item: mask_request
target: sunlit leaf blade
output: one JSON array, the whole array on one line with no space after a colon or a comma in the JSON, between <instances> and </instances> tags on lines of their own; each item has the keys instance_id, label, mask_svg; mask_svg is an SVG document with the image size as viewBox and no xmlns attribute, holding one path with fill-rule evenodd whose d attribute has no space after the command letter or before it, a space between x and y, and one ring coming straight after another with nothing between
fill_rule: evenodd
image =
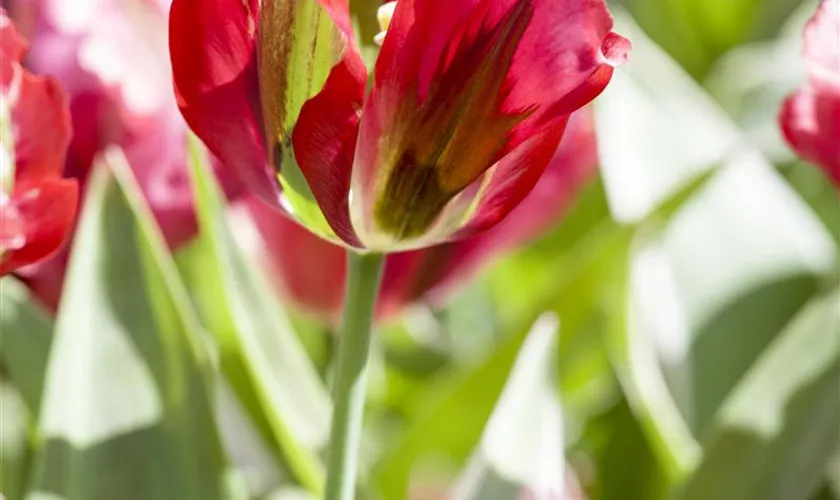
<instances>
[{"instance_id":1,"label":"sunlit leaf blade","mask_svg":"<svg viewBox=\"0 0 840 500\"><path fill-rule=\"evenodd\" d=\"M484 430L480 444L452 495L452 500L517 500L525 490L535 498L564 498L566 489L563 417L556 385L556 337L559 324L555 315L545 315L538 320L524 341L507 381Z\"/></svg>"},{"instance_id":2,"label":"sunlit leaf blade","mask_svg":"<svg viewBox=\"0 0 840 500\"><path fill-rule=\"evenodd\" d=\"M631 288L633 313L630 318L635 356L647 351L648 364L630 363L637 369L661 371L667 389L674 394L681 415L694 436L702 436L723 399L766 345L789 319L816 290L821 279L831 273L835 265L835 250L830 238L815 218L775 172L757 156L747 155L722 170L707 187L686 205L663 231L659 240L643 246L633 259ZM655 412L661 418L667 413Z\"/></svg>"},{"instance_id":3,"label":"sunlit leaf blade","mask_svg":"<svg viewBox=\"0 0 840 500\"><path fill-rule=\"evenodd\" d=\"M600 415L589 422L580 447L594 461L595 477L589 479L586 490L590 498L604 500L628 500L628 492L635 492L638 498L646 500L663 500L667 498L672 483L653 449L636 416L630 408L626 399L621 399L607 413Z\"/></svg>"},{"instance_id":4,"label":"sunlit leaf blade","mask_svg":"<svg viewBox=\"0 0 840 500\"><path fill-rule=\"evenodd\" d=\"M87 188L88 194L75 241L46 377L39 428L42 439L28 499L57 498L64 500L160 500L166 498L185 500L224 500L225 463L215 426L209 383L209 364L201 342L199 328L173 263L120 151L110 149L97 162Z\"/></svg>"},{"instance_id":5,"label":"sunlit leaf blade","mask_svg":"<svg viewBox=\"0 0 840 500\"><path fill-rule=\"evenodd\" d=\"M624 231L617 227L615 232L608 235L599 246L587 247L586 256L571 266L564 267L565 275L557 275L556 288L548 303L545 297L531 304L531 310L522 316L522 326L517 329L512 328L510 333L486 359L466 372L454 374L438 383L427 386L429 402L427 410L413 416L405 432L389 446L374 468L374 480L384 498L403 498L408 488L414 468L423 459L431 456L444 457L453 464L463 465L480 441L482 430L491 414L532 323L542 311L551 307L555 302L560 304L557 311L566 333L572 335L579 331L596 309L597 301L596 284L625 245Z\"/></svg>"},{"instance_id":6,"label":"sunlit leaf blade","mask_svg":"<svg viewBox=\"0 0 840 500\"><path fill-rule=\"evenodd\" d=\"M0 356L3 366L19 391L24 401L33 415L38 415L45 372L52 338L53 322L46 312L37 304L36 300L22 283L10 276L2 279L0 286Z\"/></svg>"},{"instance_id":7,"label":"sunlit leaf blade","mask_svg":"<svg viewBox=\"0 0 840 500\"><path fill-rule=\"evenodd\" d=\"M626 5L647 33L696 78L701 79L719 56L736 45L773 34L802 0L778 0L770 2L759 0L619 0Z\"/></svg>"},{"instance_id":8,"label":"sunlit leaf blade","mask_svg":"<svg viewBox=\"0 0 840 500\"><path fill-rule=\"evenodd\" d=\"M668 483L675 483L688 472L698 460L700 449L669 392L665 379L657 364L656 351L651 338L644 335L634 326L633 305L630 293L630 252L626 260L618 265L625 269L619 269L615 285L607 294L606 301L610 304L609 319L606 341L618 376L628 400L664 470Z\"/></svg>"},{"instance_id":9,"label":"sunlit leaf blade","mask_svg":"<svg viewBox=\"0 0 840 500\"><path fill-rule=\"evenodd\" d=\"M825 467L840 440L840 399L837 394L840 382L840 293L836 290L829 294L813 300L780 335L747 374L726 402L706 444L705 458L697 471L689 480L678 500L805 500L817 490L824 476Z\"/></svg>"},{"instance_id":10,"label":"sunlit leaf blade","mask_svg":"<svg viewBox=\"0 0 840 500\"><path fill-rule=\"evenodd\" d=\"M790 162L795 156L784 140L778 122L778 113L782 102L805 78L801 52L801 32L797 30L796 35L788 38L740 47L727 54L716 64L706 81L706 85L710 93L738 124L750 140L769 159L775 162ZM812 7L808 13L814 13Z\"/></svg>"},{"instance_id":11,"label":"sunlit leaf blade","mask_svg":"<svg viewBox=\"0 0 840 500\"><path fill-rule=\"evenodd\" d=\"M325 443L329 428L330 408L329 395L296 336L291 325L262 277L251 268L235 243L229 230L223 198L196 143L192 142L191 163L200 229L199 244L205 246L207 260L202 261L201 273L194 276L192 285L205 295L203 310L210 329L220 345L222 366L234 389L255 417L265 420L272 438L297 481L313 492L320 492L324 468L315 454Z\"/></svg>"},{"instance_id":12,"label":"sunlit leaf blade","mask_svg":"<svg viewBox=\"0 0 840 500\"><path fill-rule=\"evenodd\" d=\"M720 165L744 144L736 127L697 83L658 47L626 16L619 16L616 30L633 41L632 63L617 69L611 83L595 104L601 170L612 213L617 220L624 222L639 222L673 193L702 173Z\"/></svg>"},{"instance_id":13,"label":"sunlit leaf blade","mask_svg":"<svg viewBox=\"0 0 840 500\"><path fill-rule=\"evenodd\" d=\"M688 473L700 457L699 437L705 433L722 400L795 311L816 291L819 281L836 269L835 247L825 229L772 167L748 142L710 97L628 20L621 21L634 41L634 56L642 61L621 71L598 105L605 182L613 211L621 221L642 221L642 238L629 265L625 296L617 294L609 301L614 307L609 340L617 370L630 402L674 481ZM701 189L672 208L673 217L667 224L650 215L651 208L699 173L718 167ZM631 127L627 125L631 115L643 117Z\"/></svg>"}]
</instances>

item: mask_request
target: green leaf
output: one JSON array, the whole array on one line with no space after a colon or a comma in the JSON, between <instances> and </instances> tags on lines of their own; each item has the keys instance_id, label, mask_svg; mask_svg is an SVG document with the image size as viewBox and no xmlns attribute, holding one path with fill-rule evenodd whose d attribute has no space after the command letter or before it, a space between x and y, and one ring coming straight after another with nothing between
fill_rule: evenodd
<instances>
[{"instance_id":1,"label":"green leaf","mask_svg":"<svg viewBox=\"0 0 840 500\"><path fill-rule=\"evenodd\" d=\"M659 44L695 78L701 80L717 58L734 47L757 38L774 35L787 17L796 9L801 0L777 0L770 2L759 0L622 0L648 35Z\"/></svg>"},{"instance_id":2,"label":"green leaf","mask_svg":"<svg viewBox=\"0 0 840 500\"><path fill-rule=\"evenodd\" d=\"M208 361L197 322L170 255L120 151L108 150L95 164L74 245L47 370L39 428L42 441L37 452L37 466L28 498L59 498L66 500L157 500L174 497L180 500L224 500L225 464L213 417Z\"/></svg>"},{"instance_id":3,"label":"green leaf","mask_svg":"<svg viewBox=\"0 0 840 500\"><path fill-rule=\"evenodd\" d=\"M585 325L597 307L597 284L626 241L624 231L620 229L609 237L586 239L587 244L594 245L597 240L599 245L588 247L575 256L575 265L557 267L566 273L555 275L554 290L547 303L545 297L531 304L530 320L523 313L521 326L511 328L510 333L484 361L467 371L443 378L440 382L429 384L424 394L418 395L418 400L425 403L423 410L412 416L407 428L388 448L378 460L373 472L374 481L384 498L403 498L408 487L411 473L416 464L429 457L445 457L454 465L464 464L481 438L481 432L493 410L528 331L538 315L556 302L560 304L557 310L567 336L571 337Z\"/></svg>"},{"instance_id":4,"label":"green leaf","mask_svg":"<svg viewBox=\"0 0 840 500\"><path fill-rule=\"evenodd\" d=\"M264 279L251 268L230 233L222 196L198 145L194 139L191 143L191 164L200 230L198 244L206 250L192 264L200 271L192 275L192 288L199 291L204 317L220 348L222 369L251 415L270 437L298 482L316 494L321 491L324 472L316 453L325 443L329 432L330 404L329 395L280 306Z\"/></svg>"},{"instance_id":5,"label":"green leaf","mask_svg":"<svg viewBox=\"0 0 840 500\"><path fill-rule=\"evenodd\" d=\"M609 86L595 103L596 127L599 139L599 155L604 182L613 216L620 222L639 222L674 193L703 173L723 165L742 149L743 140L737 128L704 90L626 16L617 16L616 30L633 41L632 63L617 69Z\"/></svg>"},{"instance_id":6,"label":"green leaf","mask_svg":"<svg viewBox=\"0 0 840 500\"><path fill-rule=\"evenodd\" d=\"M747 138L769 159L777 163L793 161L794 155L782 136L778 121L778 116L782 101L806 79L801 53L801 32L797 32L795 36L766 42L741 46L726 54L713 68L705 82L710 93L743 130ZM778 70L785 67L785 71Z\"/></svg>"},{"instance_id":7,"label":"green leaf","mask_svg":"<svg viewBox=\"0 0 840 500\"><path fill-rule=\"evenodd\" d=\"M0 352L3 366L19 391L25 403L33 415L38 415L48 357L53 335L53 321L39 304L23 283L10 276L2 279L0 287Z\"/></svg>"},{"instance_id":8,"label":"green leaf","mask_svg":"<svg viewBox=\"0 0 840 500\"><path fill-rule=\"evenodd\" d=\"M625 20L621 29L634 40L634 65L619 74L598 105L605 182L613 211L621 221L642 221L639 242L629 265L624 292L618 287L608 302L616 307L608 340L617 372L631 404L674 482L690 472L701 455L699 443L724 398L780 329L836 268L836 248L823 227L806 206L759 153L755 151L710 98L667 57ZM720 166L697 192L670 208L674 215L665 225L650 215L652 206L672 193L698 172L708 171L716 165ZM644 117L631 128L630 137L616 129L633 115Z\"/></svg>"},{"instance_id":9,"label":"green leaf","mask_svg":"<svg viewBox=\"0 0 840 500\"><path fill-rule=\"evenodd\" d=\"M9 500L16 500L22 498L26 481L30 456L30 431L31 427L29 411L20 392L9 381L0 379L0 435L0 490Z\"/></svg>"},{"instance_id":10,"label":"green leaf","mask_svg":"<svg viewBox=\"0 0 840 500\"><path fill-rule=\"evenodd\" d=\"M694 439L675 402L668 391L667 385L657 364L656 351L649 337L639 334L639 330L633 327L633 322L630 291L630 253L623 262L618 264L616 284L605 292L605 301L610 307L606 342L618 377L628 401L662 467L665 483L674 484L689 471L698 459L700 448Z\"/></svg>"},{"instance_id":11,"label":"green leaf","mask_svg":"<svg viewBox=\"0 0 840 500\"><path fill-rule=\"evenodd\" d=\"M556 363L558 318L549 314L539 318L525 339L502 392L486 425L480 444L452 495L454 499L513 500L520 498L520 491L527 490L536 498L562 497L566 489L563 417L556 386Z\"/></svg>"},{"instance_id":12,"label":"green leaf","mask_svg":"<svg viewBox=\"0 0 840 500\"><path fill-rule=\"evenodd\" d=\"M622 398L607 412L589 421L579 449L594 461L595 473L587 487L588 498L603 500L628 500L628 492L633 492L635 498L647 500L662 500L668 498L670 483L665 470L640 424L626 400Z\"/></svg>"},{"instance_id":13,"label":"green leaf","mask_svg":"<svg viewBox=\"0 0 840 500\"><path fill-rule=\"evenodd\" d=\"M825 466L835 450L840 435L840 402L837 393L840 369L840 290L813 300L769 347L727 400L706 444L705 458L678 498L682 500L805 500L816 491L824 477Z\"/></svg>"}]
</instances>

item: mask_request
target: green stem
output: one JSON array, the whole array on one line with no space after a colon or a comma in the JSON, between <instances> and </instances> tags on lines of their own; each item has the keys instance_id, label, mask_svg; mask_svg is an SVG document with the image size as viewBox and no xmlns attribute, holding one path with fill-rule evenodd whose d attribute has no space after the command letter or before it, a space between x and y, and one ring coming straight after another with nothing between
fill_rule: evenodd
<instances>
[{"instance_id":1,"label":"green stem","mask_svg":"<svg viewBox=\"0 0 840 500\"><path fill-rule=\"evenodd\" d=\"M383 267L384 257L379 254L360 255L348 250L348 268L345 293L343 324L338 342L337 360L334 368L333 391L334 406L330 439L325 500L353 500L355 491L358 453L361 435L366 385L366 376L370 347L372 318Z\"/></svg>"}]
</instances>

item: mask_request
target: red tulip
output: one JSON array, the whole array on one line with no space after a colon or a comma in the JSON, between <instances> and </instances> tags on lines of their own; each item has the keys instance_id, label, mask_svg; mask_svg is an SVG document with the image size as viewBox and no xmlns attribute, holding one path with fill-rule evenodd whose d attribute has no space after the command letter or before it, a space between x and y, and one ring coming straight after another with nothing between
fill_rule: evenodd
<instances>
[{"instance_id":1,"label":"red tulip","mask_svg":"<svg viewBox=\"0 0 840 500\"><path fill-rule=\"evenodd\" d=\"M37 262L48 257L60 249L71 229L75 218L78 190L77 182L60 177L71 133L68 107L59 85L54 80L36 76L23 69L20 63L27 49L26 43L9 20L5 10L0 9L0 275L4 275L22 266Z\"/></svg>"},{"instance_id":2,"label":"red tulip","mask_svg":"<svg viewBox=\"0 0 840 500\"><path fill-rule=\"evenodd\" d=\"M26 63L37 72L54 76L68 91L74 134L64 167L65 175L78 179L83 187L95 156L109 146L116 145L123 150L150 207L170 247L177 248L194 236L197 230L192 191L187 165L187 139L189 131L177 108L172 90L167 41L167 16L170 0L18 0L12 3L15 15L28 20L32 36L32 49ZM43 301L54 310L58 303L69 253L65 251L38 265L21 270L19 274ZM225 177L223 183L231 195L237 187Z\"/></svg>"},{"instance_id":3,"label":"red tulip","mask_svg":"<svg viewBox=\"0 0 840 500\"><path fill-rule=\"evenodd\" d=\"M614 64L624 59L629 43L611 31L612 21L603 0L400 0L385 34L367 95L368 75L351 33L346 0L174 0L170 18L170 47L178 103L187 122L212 151L263 201L288 213L315 233L342 245L380 251L413 249L477 234L499 223L535 186L560 142L569 116L599 94L611 78Z\"/></svg>"},{"instance_id":4,"label":"red tulip","mask_svg":"<svg viewBox=\"0 0 840 500\"><path fill-rule=\"evenodd\" d=\"M785 101L780 116L781 128L789 144L804 158L822 167L838 187L840 187L840 0L824 0L813 17L807 24L804 33L804 56L808 79L807 83Z\"/></svg>"},{"instance_id":5,"label":"red tulip","mask_svg":"<svg viewBox=\"0 0 840 500\"><path fill-rule=\"evenodd\" d=\"M597 161L595 137L590 114L587 109L574 115L561 145L537 185L503 222L482 234L423 249L391 254L387 256L376 314L381 318L395 314L411 303L421 299L439 306L458 283L462 282L499 253L521 246L558 222L579 187L594 174ZM341 312L345 266L344 249L314 235L293 221L252 197L235 209L239 212L244 208L257 230L257 238L249 237L244 233L250 229L239 219L234 227L240 229L239 239L268 272L280 295L300 309L335 323Z\"/></svg>"}]
</instances>

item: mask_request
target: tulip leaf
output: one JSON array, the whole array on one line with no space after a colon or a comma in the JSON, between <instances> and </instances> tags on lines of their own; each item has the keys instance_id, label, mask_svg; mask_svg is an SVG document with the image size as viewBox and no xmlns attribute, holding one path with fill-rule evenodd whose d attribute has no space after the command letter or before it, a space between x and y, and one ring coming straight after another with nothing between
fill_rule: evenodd
<instances>
[{"instance_id":1,"label":"tulip leaf","mask_svg":"<svg viewBox=\"0 0 840 500\"><path fill-rule=\"evenodd\" d=\"M408 488L412 470L419 461L430 456L443 456L458 464L464 464L481 439L481 433L492 412L532 323L545 303L533 303L529 320L523 320L523 324L511 333L486 360L464 373L457 373L437 384L433 384L427 389L428 409L418 414L409 422L407 430L388 449L378 461L374 471L374 479L384 498L403 498ZM596 308L597 300L594 286L624 246L623 232L619 231L603 241L602 245L587 252L588 258L564 269L567 275L557 276L552 296L560 305L558 312L565 332L571 336L581 329Z\"/></svg>"},{"instance_id":2,"label":"tulip leaf","mask_svg":"<svg viewBox=\"0 0 840 500\"><path fill-rule=\"evenodd\" d=\"M805 500L818 490L824 475L825 467L835 450L840 436L840 400L837 393L840 370L840 291L834 290L831 294L813 299L761 356L727 399L705 445L705 459L677 498L683 500Z\"/></svg>"},{"instance_id":3,"label":"tulip leaf","mask_svg":"<svg viewBox=\"0 0 840 500\"><path fill-rule=\"evenodd\" d=\"M617 69L609 85L595 103L599 151L604 182L613 216L620 222L639 222L673 193L702 173L721 165L733 153L738 151L743 142L737 128L701 87L658 47L626 16L618 16L616 30L633 41L632 63Z\"/></svg>"},{"instance_id":4,"label":"tulip leaf","mask_svg":"<svg viewBox=\"0 0 840 500\"><path fill-rule=\"evenodd\" d=\"M207 251L192 264L198 270L192 277L192 287L199 295L198 300L209 328L219 344L222 369L248 411L279 451L297 481L315 494L320 491L324 472L316 453L325 444L329 430L330 406L329 395L284 313L264 279L250 266L235 242L228 226L223 198L197 142L191 141L191 164L200 230L198 243Z\"/></svg>"},{"instance_id":5,"label":"tulip leaf","mask_svg":"<svg viewBox=\"0 0 840 500\"><path fill-rule=\"evenodd\" d=\"M26 481L26 476L30 454L30 414L21 393L9 381L0 379L0 436L0 490L10 499L22 498Z\"/></svg>"},{"instance_id":6,"label":"tulip leaf","mask_svg":"<svg viewBox=\"0 0 840 500\"><path fill-rule=\"evenodd\" d=\"M702 453L698 440L707 432L723 400L795 312L815 293L820 281L836 270L836 247L816 217L701 88L625 18L619 30L634 40L634 55L642 63L617 71L614 80L597 104L605 183L616 218L635 222L647 216L651 207L698 173L712 171L711 180L675 212L673 219L658 228L653 239L648 224L641 224L643 239L631 261L624 296L613 297L609 302L627 310L615 312L616 320L609 338L613 360L629 400L674 481L681 479L694 468ZM644 118L625 130L631 135L615 133L630 116Z\"/></svg>"},{"instance_id":7,"label":"tulip leaf","mask_svg":"<svg viewBox=\"0 0 840 500\"><path fill-rule=\"evenodd\" d=\"M38 415L41 400L44 378L53 332L53 322L44 309L37 303L35 298L21 282L10 276L2 279L0 287L0 352L3 366L19 391L23 400L33 415Z\"/></svg>"},{"instance_id":8,"label":"tulip leaf","mask_svg":"<svg viewBox=\"0 0 840 500\"><path fill-rule=\"evenodd\" d=\"M800 4L802 0L777 0L770 2L759 0L621 0L646 32L697 79L702 79L717 58L739 44L773 34L796 7Z\"/></svg>"},{"instance_id":9,"label":"tulip leaf","mask_svg":"<svg viewBox=\"0 0 840 500\"><path fill-rule=\"evenodd\" d=\"M260 10L259 51L261 99L270 152L282 186L282 194L292 213L307 226L325 236L334 236L312 193L311 189L297 164L291 141L291 135L304 103L320 92L331 70L340 60L347 44L342 32L332 19L328 10L316 0L277 0L263 3Z\"/></svg>"},{"instance_id":10,"label":"tulip leaf","mask_svg":"<svg viewBox=\"0 0 840 500\"><path fill-rule=\"evenodd\" d=\"M436 384L431 384L419 399L426 399L428 405L410 419L407 429L380 457L374 470L374 480L385 498L402 498L409 485L411 472L418 462L429 456L445 456L457 464L464 463L481 438L481 432L492 411L530 326L542 311L553 310L560 318L564 334L561 344L569 343L587 326L598 311L602 293L598 287L606 280L612 282L617 263L625 262L634 227L620 225L608 217L603 191L600 185L593 185L578 201L558 229L535 246L511 257L510 266L503 263L500 267L503 286L499 298L505 330L512 332L484 362L463 373L457 373ZM705 187L711 175L699 175L661 202L644 220L667 221L683 203ZM508 272L515 272L522 285L512 290ZM561 349L560 367L570 365L575 360L565 358ZM515 301L525 292L529 300Z\"/></svg>"},{"instance_id":11,"label":"tulip leaf","mask_svg":"<svg viewBox=\"0 0 840 500\"><path fill-rule=\"evenodd\" d=\"M53 346L48 363L38 429L42 440L36 454L36 465L28 499L59 498L63 500L156 500L171 498L182 500L225 500L225 462L214 420L213 404L209 388L209 363L198 325L172 259L120 151L112 148L96 161L74 245L56 325Z\"/></svg>"},{"instance_id":12,"label":"tulip leaf","mask_svg":"<svg viewBox=\"0 0 840 500\"><path fill-rule=\"evenodd\" d=\"M548 313L538 319L524 341L503 390L487 423L480 443L451 497L456 500L514 500L521 498L520 491L527 491L535 498L562 498L567 487L564 471L566 467L564 445L564 423L556 385L556 366L558 318Z\"/></svg>"}]
</instances>

